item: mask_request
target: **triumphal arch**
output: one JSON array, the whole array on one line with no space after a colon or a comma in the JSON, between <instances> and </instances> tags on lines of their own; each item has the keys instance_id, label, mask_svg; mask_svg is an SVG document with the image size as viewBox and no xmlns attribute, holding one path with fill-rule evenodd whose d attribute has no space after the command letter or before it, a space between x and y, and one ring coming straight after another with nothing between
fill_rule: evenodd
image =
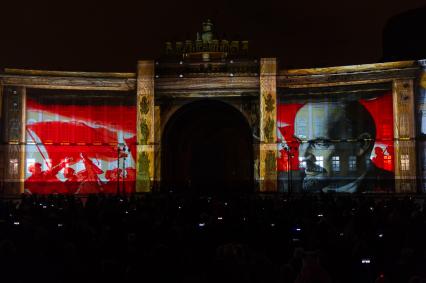
<instances>
[{"instance_id":1,"label":"triumphal arch","mask_svg":"<svg viewBox=\"0 0 426 283\"><path fill-rule=\"evenodd\" d=\"M100 193L177 192L191 191L202 192L340 192L344 193L423 192L424 144L423 121L425 88L424 63L416 61L391 62L362 65L290 70L280 68L276 58L257 58L250 53L248 41L219 38L215 36L212 23L206 20L201 30L193 39L166 43L163 56L157 60L139 60L134 73L107 73L12 69L5 69L0 75L2 142L0 166L2 194L33 193Z\"/></svg>"}]
</instances>

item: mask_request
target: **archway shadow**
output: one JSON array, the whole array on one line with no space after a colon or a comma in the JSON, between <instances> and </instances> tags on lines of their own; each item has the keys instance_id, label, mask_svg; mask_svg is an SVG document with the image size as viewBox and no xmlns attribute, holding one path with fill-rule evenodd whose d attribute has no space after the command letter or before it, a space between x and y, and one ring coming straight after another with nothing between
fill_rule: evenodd
<instances>
[{"instance_id":1,"label":"archway shadow","mask_svg":"<svg viewBox=\"0 0 426 283\"><path fill-rule=\"evenodd\" d=\"M253 188L253 150L251 129L246 119L237 109L223 102L212 100L204 100L190 103L182 107L169 119L163 132L162 141L161 191L166 192L171 191L185 193L214 194L229 193L252 192Z\"/></svg>"}]
</instances>

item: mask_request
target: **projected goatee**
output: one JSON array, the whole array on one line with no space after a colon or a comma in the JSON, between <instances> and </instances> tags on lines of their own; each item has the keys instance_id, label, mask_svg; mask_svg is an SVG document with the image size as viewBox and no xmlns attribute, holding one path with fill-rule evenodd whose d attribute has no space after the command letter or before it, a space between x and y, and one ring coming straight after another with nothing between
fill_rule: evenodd
<instances>
[{"instance_id":1,"label":"projected goatee","mask_svg":"<svg viewBox=\"0 0 426 283\"><path fill-rule=\"evenodd\" d=\"M330 184L330 178L327 177L327 170L324 168L320 166L309 160L305 160L306 163L305 176L303 179L302 187L304 192L317 192L319 191Z\"/></svg>"},{"instance_id":2,"label":"projected goatee","mask_svg":"<svg viewBox=\"0 0 426 283\"><path fill-rule=\"evenodd\" d=\"M329 178L319 177L304 177L302 185L303 191L308 192L317 192L321 191L322 188L326 187L330 184L330 180Z\"/></svg>"}]
</instances>

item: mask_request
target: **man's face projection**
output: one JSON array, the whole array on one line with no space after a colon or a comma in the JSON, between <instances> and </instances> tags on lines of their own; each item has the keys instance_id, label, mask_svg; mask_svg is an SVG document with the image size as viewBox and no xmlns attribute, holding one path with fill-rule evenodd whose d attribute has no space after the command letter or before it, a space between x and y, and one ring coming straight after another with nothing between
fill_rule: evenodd
<instances>
[{"instance_id":1,"label":"man's face projection","mask_svg":"<svg viewBox=\"0 0 426 283\"><path fill-rule=\"evenodd\" d=\"M353 123L348 122L348 118L342 104L326 102L306 103L298 112L295 119L295 137L300 140L299 153L300 165L305 174L303 181L303 187L304 191L318 191L327 187L336 189L346 184L351 182L365 172L365 166L358 164L361 159L371 153L363 148L363 143L358 140L360 137L353 132L354 127Z\"/></svg>"}]
</instances>

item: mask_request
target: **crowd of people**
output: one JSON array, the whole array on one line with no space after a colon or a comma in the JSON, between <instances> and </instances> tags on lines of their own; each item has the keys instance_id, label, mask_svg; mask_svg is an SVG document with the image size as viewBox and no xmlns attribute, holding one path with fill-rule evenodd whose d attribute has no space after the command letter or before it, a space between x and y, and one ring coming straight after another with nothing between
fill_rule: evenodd
<instances>
[{"instance_id":1,"label":"crowd of people","mask_svg":"<svg viewBox=\"0 0 426 283\"><path fill-rule=\"evenodd\" d=\"M346 282L363 283L374 282L403 283L426 282L426 215L422 198L387 196L378 198L358 196L318 195L308 195L289 198L283 195L188 196L171 194L149 194L128 196L110 195L91 195L87 197L52 195L48 196L24 195L19 199L3 200L0 204L0 265L2 282L237 282L300 283L319 282Z\"/></svg>"}]
</instances>

